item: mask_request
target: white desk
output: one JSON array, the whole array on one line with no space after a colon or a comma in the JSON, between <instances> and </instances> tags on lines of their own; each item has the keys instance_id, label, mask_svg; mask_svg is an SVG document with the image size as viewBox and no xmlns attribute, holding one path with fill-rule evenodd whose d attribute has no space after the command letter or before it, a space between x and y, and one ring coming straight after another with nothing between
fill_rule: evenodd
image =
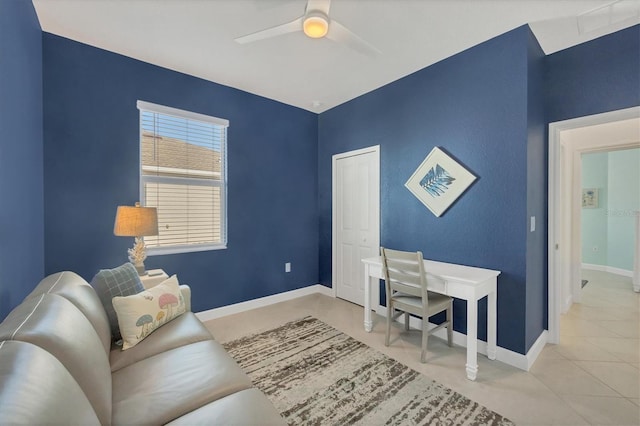
<instances>
[{"instance_id":1,"label":"white desk","mask_svg":"<svg viewBox=\"0 0 640 426\"><path fill-rule=\"evenodd\" d=\"M478 301L486 295L488 300L487 309L487 357L493 361L496 357L497 340L497 277L502 271L491 270L428 260L424 260L425 269L427 273L429 290L467 301L467 357L466 370L468 379L476 380L478 368L477 359L477 329ZM374 309L379 303L379 279L384 279L382 269L381 257L363 258L365 286L364 326L366 331L371 332L373 325L371 312L372 308L372 295L375 301Z\"/></svg>"}]
</instances>

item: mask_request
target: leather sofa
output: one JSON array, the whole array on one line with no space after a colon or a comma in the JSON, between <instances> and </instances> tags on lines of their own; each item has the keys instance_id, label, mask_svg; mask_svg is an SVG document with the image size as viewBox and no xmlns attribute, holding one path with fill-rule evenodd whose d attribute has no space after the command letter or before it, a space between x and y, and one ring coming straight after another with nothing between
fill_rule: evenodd
<instances>
[{"instance_id":1,"label":"leather sofa","mask_svg":"<svg viewBox=\"0 0 640 426\"><path fill-rule=\"evenodd\" d=\"M0 325L0 424L132 424L213 425L286 424L268 399L254 387L247 376L190 310L159 328L134 347L124 351L112 344L107 316L95 291L84 279L72 272L63 272L47 276ZM190 290L188 286L179 286L188 308L190 304Z\"/></svg>"}]
</instances>

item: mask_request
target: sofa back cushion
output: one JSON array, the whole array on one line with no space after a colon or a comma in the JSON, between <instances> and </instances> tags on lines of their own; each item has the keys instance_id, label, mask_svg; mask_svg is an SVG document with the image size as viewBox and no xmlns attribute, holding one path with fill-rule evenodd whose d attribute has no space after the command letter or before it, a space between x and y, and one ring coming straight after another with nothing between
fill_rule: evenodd
<instances>
[{"instance_id":1,"label":"sofa back cushion","mask_svg":"<svg viewBox=\"0 0 640 426\"><path fill-rule=\"evenodd\" d=\"M27 342L42 348L54 356L68 371L83 391L101 423L106 424L111 423L112 400L112 387L111 374L108 356L93 326L78 308L68 300L60 296L45 293L38 297L27 298L23 303L14 309L0 325L0 340L13 340ZM57 392L65 392L61 386ZM45 381L39 378L35 383Z\"/></svg>"},{"instance_id":2,"label":"sofa back cushion","mask_svg":"<svg viewBox=\"0 0 640 426\"><path fill-rule=\"evenodd\" d=\"M32 297L39 297L43 294L55 294L64 297L76 306L85 316L90 321L99 337L105 349L105 353L109 352L111 344L111 332L107 315L98 296L91 285L76 273L67 271L51 274L43 279L33 291L29 294L25 300Z\"/></svg>"},{"instance_id":3,"label":"sofa back cushion","mask_svg":"<svg viewBox=\"0 0 640 426\"><path fill-rule=\"evenodd\" d=\"M45 350L29 343L17 341L0 341L0 425L19 424L71 424L96 425L100 423L93 408L78 384L67 370L55 357Z\"/></svg>"},{"instance_id":4,"label":"sofa back cushion","mask_svg":"<svg viewBox=\"0 0 640 426\"><path fill-rule=\"evenodd\" d=\"M161 283L134 295L123 297L117 296L113 298L113 305L116 312L123 343L122 349L125 350L133 347L154 331L186 312L186 307L184 299L180 290L177 276L174 275Z\"/></svg>"},{"instance_id":5,"label":"sofa back cushion","mask_svg":"<svg viewBox=\"0 0 640 426\"><path fill-rule=\"evenodd\" d=\"M111 333L114 341L117 341L121 339L117 316L112 303L112 299L117 296L128 296L136 294L144 290L137 271L132 263L126 263L116 268L100 270L91 281L91 285L95 290L101 301L108 318L111 329Z\"/></svg>"}]
</instances>

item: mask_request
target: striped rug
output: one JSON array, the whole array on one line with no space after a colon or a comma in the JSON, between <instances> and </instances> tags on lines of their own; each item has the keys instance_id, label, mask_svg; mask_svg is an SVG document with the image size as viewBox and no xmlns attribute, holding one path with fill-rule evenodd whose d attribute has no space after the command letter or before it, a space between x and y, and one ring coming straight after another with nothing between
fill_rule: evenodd
<instances>
[{"instance_id":1,"label":"striped rug","mask_svg":"<svg viewBox=\"0 0 640 426\"><path fill-rule=\"evenodd\" d=\"M354 339L312 317L306 317L265 332L238 339L223 345L251 378L255 386L265 393L289 424L300 425L512 425L509 420Z\"/></svg>"}]
</instances>

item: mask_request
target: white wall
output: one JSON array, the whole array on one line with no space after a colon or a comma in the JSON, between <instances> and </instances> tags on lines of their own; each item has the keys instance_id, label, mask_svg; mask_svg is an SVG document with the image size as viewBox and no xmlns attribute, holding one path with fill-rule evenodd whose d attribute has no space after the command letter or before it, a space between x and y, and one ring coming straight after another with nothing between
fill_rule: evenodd
<instances>
[{"instance_id":1,"label":"white wall","mask_svg":"<svg viewBox=\"0 0 640 426\"><path fill-rule=\"evenodd\" d=\"M635 235L634 218L640 209L640 148L640 118L601 125L586 127L567 131L562 137L574 146L579 146L586 152L582 153L580 169L580 188L599 188L599 205L597 209L581 209L575 213L573 221L580 224L580 233L582 244L581 260L583 264L600 266L630 274L633 269L634 241ZM626 143L626 149L606 151L607 140L618 145ZM594 147L593 151L589 152L590 145Z\"/></svg>"},{"instance_id":2,"label":"white wall","mask_svg":"<svg viewBox=\"0 0 640 426\"><path fill-rule=\"evenodd\" d=\"M629 150L615 151L608 153L608 187L607 222L608 227L607 232L608 245L607 249L607 267L629 271L633 271L633 262L635 235L635 217L640 211L640 149L631 149Z\"/></svg>"},{"instance_id":3,"label":"white wall","mask_svg":"<svg viewBox=\"0 0 640 426\"><path fill-rule=\"evenodd\" d=\"M607 152L597 152L595 153L586 153L582 155L582 189L591 188L598 190L599 204L597 208L587 208L583 207L581 211L582 263L603 266L607 265L608 241L608 220L607 216L608 186L608 158L609 156Z\"/></svg>"}]
</instances>

